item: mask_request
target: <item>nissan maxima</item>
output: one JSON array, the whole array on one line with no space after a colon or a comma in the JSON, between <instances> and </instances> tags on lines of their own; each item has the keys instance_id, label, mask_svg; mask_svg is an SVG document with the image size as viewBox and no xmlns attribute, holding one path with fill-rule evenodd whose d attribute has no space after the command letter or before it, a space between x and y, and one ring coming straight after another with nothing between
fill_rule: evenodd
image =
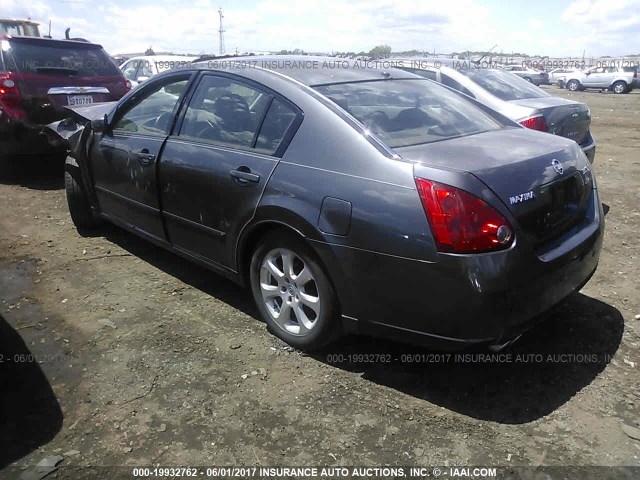
<instances>
[{"instance_id":1,"label":"nissan maxima","mask_svg":"<svg viewBox=\"0 0 640 480\"><path fill-rule=\"evenodd\" d=\"M66 189L71 218L81 233L107 220L243 285L249 286L261 317L273 334L299 349L315 349L346 333L364 333L454 350L476 344L499 348L535 324L544 312L583 286L597 269L605 221L590 163L575 141L529 129L444 86L404 71L312 57L265 57L198 62L191 68L161 73L116 102L70 109L70 118L51 126L71 152L66 164Z\"/></svg>"}]
</instances>

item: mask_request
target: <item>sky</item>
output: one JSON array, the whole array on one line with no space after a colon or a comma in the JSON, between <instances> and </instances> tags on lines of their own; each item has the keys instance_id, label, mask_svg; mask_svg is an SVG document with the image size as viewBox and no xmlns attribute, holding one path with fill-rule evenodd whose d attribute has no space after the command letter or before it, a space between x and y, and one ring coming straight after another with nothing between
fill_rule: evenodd
<instances>
[{"instance_id":1,"label":"sky","mask_svg":"<svg viewBox=\"0 0 640 480\"><path fill-rule=\"evenodd\" d=\"M0 0L0 17L31 18L42 23L41 32L46 33L51 19L53 38L63 38L65 28L71 27L71 37L83 37L100 44L111 54L142 52L151 46L155 51L172 51L178 53L219 53L219 26L218 7L223 9L226 53L301 49L307 52L367 52L377 45L390 45L394 52L414 49L440 53L459 51L485 51L496 45L495 52L556 56L588 57L608 55L617 56L640 53L640 0L571 0L567 1L471 0L444 1L440 0L242 0L107 0Z\"/></svg>"}]
</instances>

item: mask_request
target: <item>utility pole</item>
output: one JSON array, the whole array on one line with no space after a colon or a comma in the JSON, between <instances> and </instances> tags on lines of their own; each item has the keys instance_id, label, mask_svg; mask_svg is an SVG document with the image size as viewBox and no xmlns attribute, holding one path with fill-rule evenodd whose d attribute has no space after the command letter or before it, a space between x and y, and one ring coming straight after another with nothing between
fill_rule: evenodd
<instances>
[{"instance_id":1,"label":"utility pole","mask_svg":"<svg viewBox=\"0 0 640 480\"><path fill-rule=\"evenodd\" d=\"M218 11L219 15L219 55L221 56L225 54L224 34L223 23L223 19L224 17L223 12L221 8L220 7Z\"/></svg>"}]
</instances>

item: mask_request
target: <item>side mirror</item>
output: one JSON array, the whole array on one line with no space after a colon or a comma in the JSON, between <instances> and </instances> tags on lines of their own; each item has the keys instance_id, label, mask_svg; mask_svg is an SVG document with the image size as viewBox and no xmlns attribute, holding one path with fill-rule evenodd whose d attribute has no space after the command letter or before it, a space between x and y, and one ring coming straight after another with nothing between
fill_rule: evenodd
<instances>
[{"instance_id":1,"label":"side mirror","mask_svg":"<svg viewBox=\"0 0 640 480\"><path fill-rule=\"evenodd\" d=\"M151 77L145 76L139 76L136 80L138 83L139 84L144 82L148 80Z\"/></svg>"},{"instance_id":2,"label":"side mirror","mask_svg":"<svg viewBox=\"0 0 640 480\"><path fill-rule=\"evenodd\" d=\"M106 113L102 119L95 119L91 121L91 126L92 130L96 133L104 133L108 128L109 126L108 117Z\"/></svg>"}]
</instances>

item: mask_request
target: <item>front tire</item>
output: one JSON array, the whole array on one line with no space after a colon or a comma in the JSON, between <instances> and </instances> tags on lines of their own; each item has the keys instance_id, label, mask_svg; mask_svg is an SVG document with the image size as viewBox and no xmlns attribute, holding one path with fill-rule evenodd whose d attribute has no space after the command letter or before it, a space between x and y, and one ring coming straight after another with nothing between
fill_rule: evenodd
<instances>
[{"instance_id":1,"label":"front tire","mask_svg":"<svg viewBox=\"0 0 640 480\"><path fill-rule=\"evenodd\" d=\"M68 205L71 218L78 231L81 233L84 231L96 228L99 224L92 211L87 196L80 185L68 171L65 171L65 186Z\"/></svg>"},{"instance_id":2,"label":"front tire","mask_svg":"<svg viewBox=\"0 0 640 480\"><path fill-rule=\"evenodd\" d=\"M570 91L574 92L579 90L580 88L580 83L576 80L569 80L571 81L567 82L566 88Z\"/></svg>"},{"instance_id":3,"label":"front tire","mask_svg":"<svg viewBox=\"0 0 640 480\"><path fill-rule=\"evenodd\" d=\"M292 234L281 232L271 232L261 240L252 257L250 268L250 282L253 296L261 317L266 323L270 332L292 346L304 350L315 350L325 345L340 336L339 311L337 297L327 275L313 251L303 240Z\"/></svg>"},{"instance_id":4,"label":"front tire","mask_svg":"<svg viewBox=\"0 0 640 480\"><path fill-rule=\"evenodd\" d=\"M617 94L620 94L627 93L628 88L627 85L624 81L616 81L612 86L612 91Z\"/></svg>"}]
</instances>

